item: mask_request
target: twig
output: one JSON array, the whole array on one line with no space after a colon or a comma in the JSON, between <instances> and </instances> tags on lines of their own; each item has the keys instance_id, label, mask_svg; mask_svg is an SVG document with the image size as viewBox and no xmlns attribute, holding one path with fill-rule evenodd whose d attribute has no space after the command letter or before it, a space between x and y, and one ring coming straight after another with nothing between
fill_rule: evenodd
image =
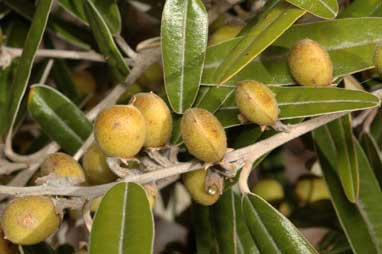
<instances>
[{"instance_id":1,"label":"twig","mask_svg":"<svg viewBox=\"0 0 382 254\"><path fill-rule=\"evenodd\" d=\"M36 57L60 58L66 59L83 60L98 62L105 62L105 58L101 55L93 51L83 52L85 51L71 51L67 50L49 49L38 49L36 53ZM17 57L21 55L23 50L21 48L17 48L3 47L4 52L5 52L9 53L12 58ZM133 62L132 59L126 59L127 62L130 66Z\"/></svg>"},{"instance_id":2,"label":"twig","mask_svg":"<svg viewBox=\"0 0 382 254\"><path fill-rule=\"evenodd\" d=\"M137 57L137 53L132 49L131 48L122 37L121 35L117 35L116 37L115 35L115 39L118 45L127 56L133 59L135 59Z\"/></svg>"}]
</instances>

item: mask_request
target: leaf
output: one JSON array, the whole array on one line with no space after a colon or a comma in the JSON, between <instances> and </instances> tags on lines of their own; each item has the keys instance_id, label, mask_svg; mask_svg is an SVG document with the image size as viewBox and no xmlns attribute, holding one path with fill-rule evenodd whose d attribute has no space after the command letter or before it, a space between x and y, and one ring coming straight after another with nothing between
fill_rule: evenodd
<instances>
[{"instance_id":1,"label":"leaf","mask_svg":"<svg viewBox=\"0 0 382 254\"><path fill-rule=\"evenodd\" d=\"M319 88L296 86L298 87L282 87L270 86L270 88L274 93L280 109L280 113L279 117L281 120L314 116L332 113L358 110L370 108L378 106L380 102L378 97L366 92L361 91L349 90L341 88ZM233 94L230 95L221 106L219 111L215 114L226 128L236 126L242 124L237 117L240 112L235 104ZM211 101L204 100L199 106L212 110L217 107L218 103L213 104ZM225 91L230 92L230 88L220 88L220 91Z\"/></svg>"},{"instance_id":2,"label":"leaf","mask_svg":"<svg viewBox=\"0 0 382 254\"><path fill-rule=\"evenodd\" d=\"M9 92L11 87L12 69L14 66L14 64L4 68L0 68L0 120L1 118L0 125L0 140L2 140L3 135L4 135L8 128L10 123L8 116L8 107L10 99Z\"/></svg>"},{"instance_id":3,"label":"leaf","mask_svg":"<svg viewBox=\"0 0 382 254\"><path fill-rule=\"evenodd\" d=\"M89 254L128 254L132 253L147 254L151 254L153 251L154 227L154 221L152 212L149 203L146 192L143 187L135 183L131 182L129 183L120 183L116 185L105 194L96 213L89 241Z\"/></svg>"},{"instance_id":4,"label":"leaf","mask_svg":"<svg viewBox=\"0 0 382 254\"><path fill-rule=\"evenodd\" d=\"M32 116L39 124L43 130L51 139L55 141L67 152L73 154L80 148L82 144L89 136L92 130L92 126L81 110L68 99L61 94L56 90L50 87L43 85L35 85L31 87L28 100L28 108Z\"/></svg>"},{"instance_id":5,"label":"leaf","mask_svg":"<svg viewBox=\"0 0 382 254\"><path fill-rule=\"evenodd\" d=\"M22 54L19 60L16 70L17 74L13 80L12 84L11 97L9 111L9 116L11 120L11 125L13 125L16 119L17 113L26 90L30 76L36 52L39 46L41 41L47 24L48 18L52 5L52 0L39 0L37 8L33 20L26 39Z\"/></svg>"},{"instance_id":6,"label":"leaf","mask_svg":"<svg viewBox=\"0 0 382 254\"><path fill-rule=\"evenodd\" d=\"M236 228L235 207L234 198L232 188L224 192L219 199L217 203L213 205L210 209L210 216L213 222L216 237L218 245L218 253L227 254L236 254L237 249L236 248L237 245L236 240Z\"/></svg>"},{"instance_id":7,"label":"leaf","mask_svg":"<svg viewBox=\"0 0 382 254\"><path fill-rule=\"evenodd\" d=\"M100 50L104 56L107 62L110 66L115 72L119 81L125 80L129 71L128 66L117 47L113 39L112 35L100 13L92 1L87 0L83 2L86 15L88 19L95 38L97 42L98 46Z\"/></svg>"},{"instance_id":8,"label":"leaf","mask_svg":"<svg viewBox=\"0 0 382 254\"><path fill-rule=\"evenodd\" d=\"M239 195L234 193L235 210L236 228L237 243L238 249L242 252L237 252L239 253L243 253L260 254L260 252L257 247L252 237L248 228L244 217L243 216L243 211L241 205L241 198Z\"/></svg>"},{"instance_id":9,"label":"leaf","mask_svg":"<svg viewBox=\"0 0 382 254\"><path fill-rule=\"evenodd\" d=\"M247 80L256 80L265 84L288 85L295 83L289 70L287 59L289 49L298 41L305 38L309 38L316 41L327 49L333 63L335 79L350 74L369 69L374 67L373 58L376 44L382 41L382 35L377 27L382 27L382 18L356 18L352 19L343 19L296 25L292 27L287 31L268 49L259 57L255 59L229 81L226 84L226 86L234 86L238 81ZM222 87L215 87L214 76L216 69L224 59L225 53L231 51L233 47L237 44L240 38L238 38L218 44L207 49L205 65L202 80L202 85L208 86L198 99L199 103L209 103L209 101L224 101L226 98L226 94L217 96L218 92ZM215 112L221 104L211 106ZM229 87L225 90L229 94Z\"/></svg>"},{"instance_id":10,"label":"leaf","mask_svg":"<svg viewBox=\"0 0 382 254\"><path fill-rule=\"evenodd\" d=\"M196 97L199 88L204 62L207 43L208 31L208 16L205 8L203 4L200 0L167 0L162 15L161 33L162 47L162 54L166 92L172 109L177 113L183 113L187 108L191 107Z\"/></svg>"},{"instance_id":11,"label":"leaf","mask_svg":"<svg viewBox=\"0 0 382 254\"><path fill-rule=\"evenodd\" d=\"M381 239L382 229L382 223L379 216L382 212L382 193L374 174L366 157L359 144L355 140L355 147L357 155L360 180L360 190L358 199L355 204L351 203L347 198L342 188L335 169L336 165L336 156L332 154L335 146L331 138L328 128L325 126L315 130L313 136L316 143L316 150L318 154L321 168L331 195L332 202L340 222L355 253L382 253L382 243Z\"/></svg>"},{"instance_id":12,"label":"leaf","mask_svg":"<svg viewBox=\"0 0 382 254\"><path fill-rule=\"evenodd\" d=\"M214 248L215 241L213 229L211 224L209 207L198 204L193 201L192 208L192 218L193 222L192 227L193 225L194 234L196 242L196 246L197 254L209 254L214 253L215 246Z\"/></svg>"},{"instance_id":13,"label":"leaf","mask_svg":"<svg viewBox=\"0 0 382 254\"><path fill-rule=\"evenodd\" d=\"M120 14L116 0L91 0L94 4L96 8L100 13L112 34L119 34L121 29L121 19ZM73 0L59 0L59 4L66 10L74 16L78 18L82 21L87 24L88 22L86 15L84 10L83 1Z\"/></svg>"},{"instance_id":14,"label":"leaf","mask_svg":"<svg viewBox=\"0 0 382 254\"><path fill-rule=\"evenodd\" d=\"M310 13L316 16L326 19L332 19L336 17L338 13L339 9L338 5L337 0L317 0L313 1L309 0L286 0L290 3L300 8L305 10Z\"/></svg>"},{"instance_id":15,"label":"leaf","mask_svg":"<svg viewBox=\"0 0 382 254\"><path fill-rule=\"evenodd\" d=\"M357 0L353 1L340 13L339 18L359 17L363 17L372 16L382 5L382 1L378 0Z\"/></svg>"},{"instance_id":16,"label":"leaf","mask_svg":"<svg viewBox=\"0 0 382 254\"><path fill-rule=\"evenodd\" d=\"M331 132L332 138L336 148L337 159L337 163L336 167L342 186L347 197L353 204L357 200L359 192L359 172L357 159L357 155L355 151L351 123L350 115L349 114L344 117L336 120L328 124L329 131Z\"/></svg>"},{"instance_id":17,"label":"leaf","mask_svg":"<svg viewBox=\"0 0 382 254\"><path fill-rule=\"evenodd\" d=\"M300 17L306 12L287 3L282 2L277 5L266 15L264 19L260 21L249 30L244 36L240 37L236 45L224 58L215 73L215 79L218 84L222 84L230 79L247 65L279 37Z\"/></svg>"},{"instance_id":18,"label":"leaf","mask_svg":"<svg viewBox=\"0 0 382 254\"><path fill-rule=\"evenodd\" d=\"M364 132L363 132L360 137L360 142L371 165L375 175L378 181L380 186L382 186L382 161L381 152L374 138L370 133Z\"/></svg>"},{"instance_id":19,"label":"leaf","mask_svg":"<svg viewBox=\"0 0 382 254\"><path fill-rule=\"evenodd\" d=\"M52 68L52 74L55 81L55 83L59 91L61 92L72 101L77 102L78 102L79 97L80 97L76 89L75 83L74 82L72 78L72 74L65 60L61 59L56 59Z\"/></svg>"},{"instance_id":20,"label":"leaf","mask_svg":"<svg viewBox=\"0 0 382 254\"><path fill-rule=\"evenodd\" d=\"M248 227L251 233L252 237L255 241L261 253L288 254L299 254L318 253L293 225L291 222L264 200L255 194L249 194L244 197L242 202L244 217L246 218Z\"/></svg>"},{"instance_id":21,"label":"leaf","mask_svg":"<svg viewBox=\"0 0 382 254\"><path fill-rule=\"evenodd\" d=\"M67 22L57 17L53 16L49 20L48 25L48 29L55 33L61 38L75 45L85 49L89 49L91 42L91 36L87 29L83 29L80 27ZM33 16L35 12L35 6L31 1L27 0L2 0L8 7L28 20L32 20Z\"/></svg>"}]
</instances>

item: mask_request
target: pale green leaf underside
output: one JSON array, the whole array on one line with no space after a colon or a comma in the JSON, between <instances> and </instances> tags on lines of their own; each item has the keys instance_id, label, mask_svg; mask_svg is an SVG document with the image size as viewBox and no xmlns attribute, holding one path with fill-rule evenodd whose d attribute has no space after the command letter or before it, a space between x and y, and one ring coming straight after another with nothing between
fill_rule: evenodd
<instances>
[{"instance_id":1,"label":"pale green leaf underside","mask_svg":"<svg viewBox=\"0 0 382 254\"><path fill-rule=\"evenodd\" d=\"M310 13L316 16L326 19L332 19L336 17L338 13L339 7L337 1L338 0L313 0L315 1L309 0L286 0L290 3L300 8L305 10Z\"/></svg>"}]
</instances>

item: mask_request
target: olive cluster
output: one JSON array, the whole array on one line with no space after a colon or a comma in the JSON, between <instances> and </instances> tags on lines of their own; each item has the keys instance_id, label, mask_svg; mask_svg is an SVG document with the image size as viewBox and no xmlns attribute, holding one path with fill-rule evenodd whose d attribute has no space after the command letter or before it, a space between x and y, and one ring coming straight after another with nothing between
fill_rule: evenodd
<instances>
[{"instance_id":1,"label":"olive cluster","mask_svg":"<svg viewBox=\"0 0 382 254\"><path fill-rule=\"evenodd\" d=\"M84 155L82 161L82 166L69 155L62 153L50 154L41 166L40 177L54 175L58 177L69 177L76 184L98 185L114 181L117 177L110 169L106 161L106 157L114 157L126 159L132 159L144 148L148 149L164 147L170 139L173 127L173 121L171 112L164 100L154 93L139 93L134 95L128 105L115 105L105 109L97 116L94 125L94 135L96 143L91 146ZM57 212L52 198L43 196L30 196L13 199L7 206L2 217L2 227L5 237L13 243L27 245L37 243L44 240L58 229L61 219ZM181 133L187 151L197 159L209 165L219 164L227 151L227 137L223 126L213 114L205 109L199 108L190 108L183 114L180 125ZM333 68L328 53L315 42L310 40L304 40L297 43L291 50L289 57L289 65L291 73L297 82L302 85L313 86L330 86L333 76ZM235 101L245 119L262 126L273 125L278 121L279 109L275 96L267 86L254 80L238 82L235 92ZM197 202L204 205L213 205L219 198L221 192L213 188L207 188L208 166L183 175L183 181L192 198ZM217 43L222 39L218 36L210 43ZM151 198L155 196L154 191L149 189L148 193ZM236 35L239 30L235 27L231 32ZM257 193L267 194L255 189Z\"/></svg>"}]
</instances>

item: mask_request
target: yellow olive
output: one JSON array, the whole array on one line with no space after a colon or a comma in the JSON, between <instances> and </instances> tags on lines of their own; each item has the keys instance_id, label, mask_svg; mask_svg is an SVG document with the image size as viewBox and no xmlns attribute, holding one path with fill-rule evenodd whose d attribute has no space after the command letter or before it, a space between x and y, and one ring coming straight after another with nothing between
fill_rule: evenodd
<instances>
[{"instance_id":1,"label":"yellow olive","mask_svg":"<svg viewBox=\"0 0 382 254\"><path fill-rule=\"evenodd\" d=\"M382 78L382 44L378 45L377 45L374 56L374 63L377 71Z\"/></svg>"},{"instance_id":2,"label":"yellow olive","mask_svg":"<svg viewBox=\"0 0 382 254\"><path fill-rule=\"evenodd\" d=\"M189 172L184 174L183 177L183 182L186 188L190 194L193 200L198 203L207 206L209 206L215 203L216 203L220 196L219 192L217 189L210 193L208 193L205 189L205 183L207 174L207 170L203 169L199 169L199 170Z\"/></svg>"},{"instance_id":3,"label":"yellow olive","mask_svg":"<svg viewBox=\"0 0 382 254\"><path fill-rule=\"evenodd\" d=\"M287 202L285 201L281 203L278 208L279 212L281 212L283 215L288 217L289 216L292 214L292 208L290 204Z\"/></svg>"},{"instance_id":4,"label":"yellow olive","mask_svg":"<svg viewBox=\"0 0 382 254\"><path fill-rule=\"evenodd\" d=\"M86 174L88 182L93 185L103 184L108 183L113 181L117 178L115 174L111 171L106 161L105 156L96 143L93 143L85 153L83 157L82 162L83 168Z\"/></svg>"},{"instance_id":5,"label":"yellow olive","mask_svg":"<svg viewBox=\"0 0 382 254\"><path fill-rule=\"evenodd\" d=\"M78 92L81 96L85 96L94 93L96 89L96 82L93 76L90 72L86 71L76 71L78 72L74 72L72 78Z\"/></svg>"},{"instance_id":6,"label":"yellow olive","mask_svg":"<svg viewBox=\"0 0 382 254\"><path fill-rule=\"evenodd\" d=\"M240 110L241 114L250 121L256 123L260 125L273 125L278 120L279 110L277 102L273 93L268 87L263 84L256 81L241 81L237 86L235 90L235 101Z\"/></svg>"},{"instance_id":7,"label":"yellow olive","mask_svg":"<svg viewBox=\"0 0 382 254\"><path fill-rule=\"evenodd\" d=\"M181 132L183 140L190 154L191 154L200 160L207 162L216 162L222 159L227 149L227 141L225 132L223 127L217 118L213 114L206 110L201 108L193 108L187 110L184 114L181 121Z\"/></svg>"},{"instance_id":8,"label":"yellow olive","mask_svg":"<svg viewBox=\"0 0 382 254\"><path fill-rule=\"evenodd\" d=\"M95 121L94 132L95 138L100 148L106 156L113 157L130 158L136 155L141 149L145 141L146 131L145 119L139 110L135 107L131 105L115 105L104 110L98 115Z\"/></svg>"},{"instance_id":9,"label":"yellow olive","mask_svg":"<svg viewBox=\"0 0 382 254\"><path fill-rule=\"evenodd\" d=\"M28 197L24 197L18 198L10 202L6 208L2 217L2 228L7 239L16 244L27 245L35 244L45 240L58 229L60 222L60 218L56 211L52 198L40 196L30 196Z\"/></svg>"},{"instance_id":10,"label":"yellow olive","mask_svg":"<svg viewBox=\"0 0 382 254\"><path fill-rule=\"evenodd\" d=\"M132 99L132 104L141 112L145 119L146 125L146 137L144 145L146 147L157 147L164 146L170 138L172 130L172 118L171 113L167 105L160 97L153 93L137 93Z\"/></svg>"},{"instance_id":11,"label":"yellow olive","mask_svg":"<svg viewBox=\"0 0 382 254\"><path fill-rule=\"evenodd\" d=\"M284 197L284 191L282 186L277 180L271 179L263 179L265 180L261 180L255 184L253 188L253 192L261 197L265 200L269 202L277 202L281 201Z\"/></svg>"},{"instance_id":12,"label":"yellow olive","mask_svg":"<svg viewBox=\"0 0 382 254\"><path fill-rule=\"evenodd\" d=\"M210 36L208 45L212 45L217 44L228 40L233 38L237 36L240 32L244 26L240 24L233 24L231 25L227 25L223 26L218 29Z\"/></svg>"},{"instance_id":13,"label":"yellow olive","mask_svg":"<svg viewBox=\"0 0 382 254\"><path fill-rule=\"evenodd\" d=\"M333 67L332 62L329 55L325 49L321 47L318 43L309 39L305 39L300 41L291 49L288 60L289 66L291 73L294 78L300 85L309 86L330 86L333 78Z\"/></svg>"},{"instance_id":14,"label":"yellow olive","mask_svg":"<svg viewBox=\"0 0 382 254\"><path fill-rule=\"evenodd\" d=\"M143 87L147 88L147 89L156 91L160 90L160 88L163 82L163 73L161 65L157 63L153 63L155 64L150 65L138 79L137 82Z\"/></svg>"},{"instance_id":15,"label":"yellow olive","mask_svg":"<svg viewBox=\"0 0 382 254\"><path fill-rule=\"evenodd\" d=\"M4 235L1 229L0 232L0 253L3 254L16 254L15 247L11 242L5 239L4 240Z\"/></svg>"},{"instance_id":16,"label":"yellow olive","mask_svg":"<svg viewBox=\"0 0 382 254\"><path fill-rule=\"evenodd\" d=\"M48 175L51 173L53 173L60 177L69 177L78 178L79 182L85 182L85 175L80 164L76 161L70 156L64 153L56 152L58 153L53 153L48 156L41 166L41 175L44 176Z\"/></svg>"},{"instance_id":17,"label":"yellow olive","mask_svg":"<svg viewBox=\"0 0 382 254\"><path fill-rule=\"evenodd\" d=\"M295 187L295 192L297 196L301 203L311 203L320 200L330 199L330 195L325 182L322 178L305 178L298 180L298 181Z\"/></svg>"}]
</instances>

